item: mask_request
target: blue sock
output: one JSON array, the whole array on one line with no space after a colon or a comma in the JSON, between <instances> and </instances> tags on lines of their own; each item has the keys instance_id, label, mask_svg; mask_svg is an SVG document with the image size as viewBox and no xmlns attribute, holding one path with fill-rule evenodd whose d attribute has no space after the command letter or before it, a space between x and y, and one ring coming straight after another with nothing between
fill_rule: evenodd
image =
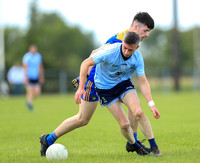
<instances>
[{"instance_id":1,"label":"blue sock","mask_svg":"<svg viewBox=\"0 0 200 163\"><path fill-rule=\"evenodd\" d=\"M52 145L58 138L55 134L55 132L52 132L52 133L48 135L46 139L48 144L48 145Z\"/></svg>"},{"instance_id":2,"label":"blue sock","mask_svg":"<svg viewBox=\"0 0 200 163\"><path fill-rule=\"evenodd\" d=\"M136 142L137 140L137 132L134 132L134 135L133 135L135 139Z\"/></svg>"},{"instance_id":3,"label":"blue sock","mask_svg":"<svg viewBox=\"0 0 200 163\"><path fill-rule=\"evenodd\" d=\"M149 141L150 145L151 148L158 147L156 143L154 138L152 139L147 140Z\"/></svg>"}]
</instances>

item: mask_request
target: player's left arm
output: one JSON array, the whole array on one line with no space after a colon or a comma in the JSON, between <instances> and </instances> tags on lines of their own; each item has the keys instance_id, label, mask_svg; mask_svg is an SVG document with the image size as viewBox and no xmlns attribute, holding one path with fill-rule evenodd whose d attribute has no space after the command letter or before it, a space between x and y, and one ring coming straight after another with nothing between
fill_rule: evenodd
<instances>
[{"instance_id":1,"label":"player's left arm","mask_svg":"<svg viewBox=\"0 0 200 163\"><path fill-rule=\"evenodd\" d=\"M149 107L150 107L152 112L153 112L154 117L157 119L160 117L160 114L158 110L155 106L155 104L152 99L151 90L150 84L149 83L145 75L141 75L143 76L138 76L139 80L140 89L144 97L148 103Z\"/></svg>"}]
</instances>

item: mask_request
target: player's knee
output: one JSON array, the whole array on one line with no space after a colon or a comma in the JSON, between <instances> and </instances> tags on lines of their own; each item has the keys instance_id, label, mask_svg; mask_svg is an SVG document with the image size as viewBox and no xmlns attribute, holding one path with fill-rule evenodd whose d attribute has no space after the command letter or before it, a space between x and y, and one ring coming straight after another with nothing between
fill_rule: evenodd
<instances>
[{"instance_id":1,"label":"player's knee","mask_svg":"<svg viewBox=\"0 0 200 163\"><path fill-rule=\"evenodd\" d=\"M90 120L91 119L84 119L81 121L81 125L84 126L88 124Z\"/></svg>"},{"instance_id":2,"label":"player's knee","mask_svg":"<svg viewBox=\"0 0 200 163\"><path fill-rule=\"evenodd\" d=\"M120 128L123 129L128 129L130 126L130 122L129 121L125 121L120 123Z\"/></svg>"},{"instance_id":3,"label":"player's knee","mask_svg":"<svg viewBox=\"0 0 200 163\"><path fill-rule=\"evenodd\" d=\"M84 126L88 124L90 120L88 117L88 119L81 116L78 116L78 122L79 126Z\"/></svg>"},{"instance_id":4,"label":"player's knee","mask_svg":"<svg viewBox=\"0 0 200 163\"><path fill-rule=\"evenodd\" d=\"M134 116L139 119L142 119L144 116L144 114L142 110L140 109L139 109L134 112Z\"/></svg>"}]
</instances>

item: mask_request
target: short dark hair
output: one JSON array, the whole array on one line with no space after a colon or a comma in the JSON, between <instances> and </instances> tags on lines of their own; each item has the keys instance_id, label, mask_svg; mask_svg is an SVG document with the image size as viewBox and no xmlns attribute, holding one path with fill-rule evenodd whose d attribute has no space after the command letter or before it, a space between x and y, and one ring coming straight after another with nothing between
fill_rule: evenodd
<instances>
[{"instance_id":1,"label":"short dark hair","mask_svg":"<svg viewBox=\"0 0 200 163\"><path fill-rule=\"evenodd\" d=\"M133 25L134 21L137 21L141 23L146 25L150 30L154 29L154 21L152 17L146 12L140 12L136 14L131 25Z\"/></svg>"},{"instance_id":2,"label":"short dark hair","mask_svg":"<svg viewBox=\"0 0 200 163\"><path fill-rule=\"evenodd\" d=\"M123 40L126 44L134 44L138 45L140 41L140 39L139 35L134 32L127 32L124 37Z\"/></svg>"}]
</instances>

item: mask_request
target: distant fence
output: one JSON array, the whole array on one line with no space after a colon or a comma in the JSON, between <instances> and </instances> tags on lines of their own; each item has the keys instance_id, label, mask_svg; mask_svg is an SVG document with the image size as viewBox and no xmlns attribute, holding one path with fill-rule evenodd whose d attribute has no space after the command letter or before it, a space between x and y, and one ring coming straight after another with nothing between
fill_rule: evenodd
<instances>
[{"instance_id":1,"label":"distant fence","mask_svg":"<svg viewBox=\"0 0 200 163\"><path fill-rule=\"evenodd\" d=\"M46 70L45 71L45 83L42 88L44 93L57 93L64 94L66 93L71 92L76 88L73 88L71 81L79 75L78 70L60 70L48 69Z\"/></svg>"}]
</instances>

